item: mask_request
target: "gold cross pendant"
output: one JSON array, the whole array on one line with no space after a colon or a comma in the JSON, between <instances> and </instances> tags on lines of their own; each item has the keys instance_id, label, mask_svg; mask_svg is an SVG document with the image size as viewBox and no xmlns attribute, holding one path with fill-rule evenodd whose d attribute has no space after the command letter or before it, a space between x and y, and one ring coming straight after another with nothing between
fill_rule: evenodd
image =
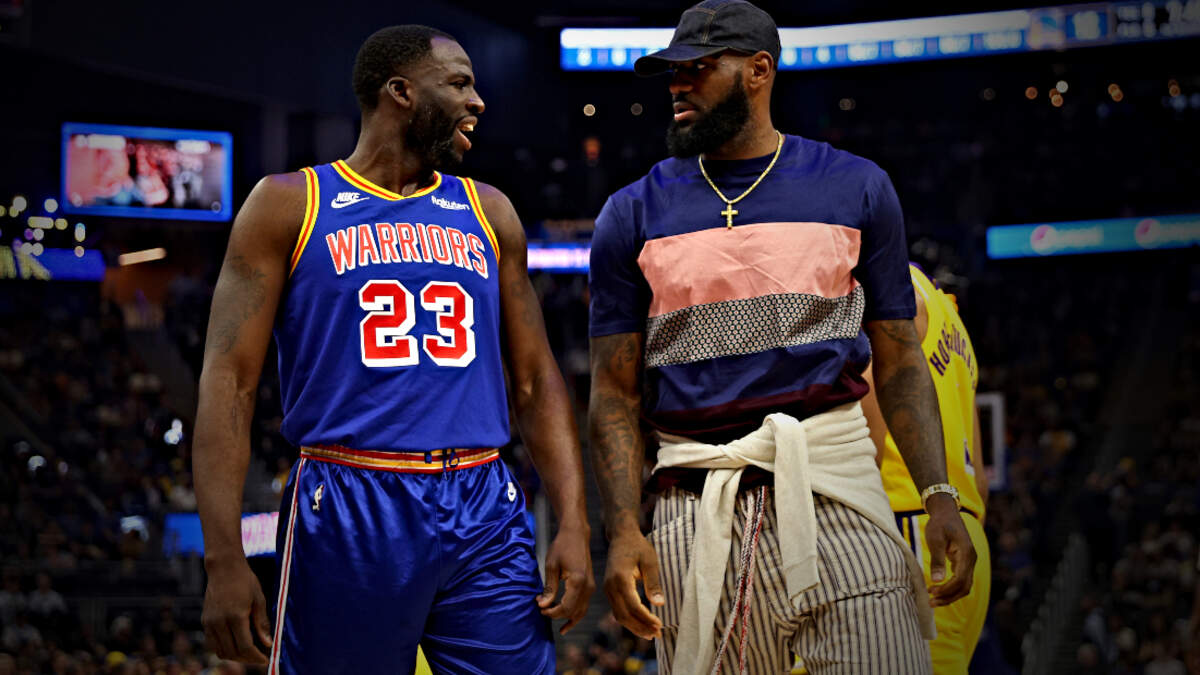
<instances>
[{"instance_id":1,"label":"gold cross pendant","mask_svg":"<svg viewBox=\"0 0 1200 675\"><path fill-rule=\"evenodd\" d=\"M738 214L739 212L733 209L732 204L727 204L727 208L719 213L726 217L727 223L727 229L732 229L733 223L733 216Z\"/></svg>"}]
</instances>

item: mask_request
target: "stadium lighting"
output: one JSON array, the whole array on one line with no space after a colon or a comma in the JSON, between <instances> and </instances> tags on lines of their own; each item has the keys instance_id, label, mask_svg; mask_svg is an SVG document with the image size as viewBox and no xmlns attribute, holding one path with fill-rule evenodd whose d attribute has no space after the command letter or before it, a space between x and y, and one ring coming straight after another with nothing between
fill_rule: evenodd
<instances>
[{"instance_id":1,"label":"stadium lighting","mask_svg":"<svg viewBox=\"0 0 1200 675\"><path fill-rule=\"evenodd\" d=\"M125 266L164 259L166 256L166 248L158 247L149 249L122 254L118 256L118 265Z\"/></svg>"}]
</instances>

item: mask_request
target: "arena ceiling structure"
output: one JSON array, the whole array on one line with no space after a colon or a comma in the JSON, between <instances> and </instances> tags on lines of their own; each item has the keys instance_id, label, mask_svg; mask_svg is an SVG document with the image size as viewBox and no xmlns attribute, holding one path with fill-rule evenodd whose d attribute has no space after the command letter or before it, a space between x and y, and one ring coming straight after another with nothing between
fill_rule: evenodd
<instances>
[{"instance_id":1,"label":"arena ceiling structure","mask_svg":"<svg viewBox=\"0 0 1200 675\"><path fill-rule=\"evenodd\" d=\"M184 4L136 0L122 4L119 12L101 3L82 3L63 0L26 0L27 48L89 67L141 74L160 80L199 85L255 101L270 101L330 113L354 113L354 101L347 82L356 48L373 29L397 23L426 23L455 34L471 53L482 82L533 79L557 70L554 53L558 29L565 26L672 27L689 3L670 0L536 0L506 3L467 0L398 4L353 0L307 9L281 2L242 3L225 0L205 4L203 10ZM1024 7L1030 4L1007 0L966 4L939 0L916 3L896 3L879 0L851 0L835 3L775 1L759 3L782 25L801 26L894 19Z\"/></svg>"}]
</instances>

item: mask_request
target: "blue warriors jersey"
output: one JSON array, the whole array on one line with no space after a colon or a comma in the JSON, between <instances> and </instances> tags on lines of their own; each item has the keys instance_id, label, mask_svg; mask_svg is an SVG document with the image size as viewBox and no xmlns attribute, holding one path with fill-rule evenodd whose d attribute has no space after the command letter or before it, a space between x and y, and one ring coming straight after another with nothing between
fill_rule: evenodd
<instances>
[{"instance_id":1,"label":"blue warriors jersey","mask_svg":"<svg viewBox=\"0 0 1200 675\"><path fill-rule=\"evenodd\" d=\"M273 329L278 349L284 437L296 446L336 446L379 451L422 451L445 448L498 447L509 440L508 413L500 343L498 242L486 218L473 180L437 173L433 185L404 197L371 183L341 161L304 170L307 192L305 218L290 263L290 276Z\"/></svg>"}]
</instances>

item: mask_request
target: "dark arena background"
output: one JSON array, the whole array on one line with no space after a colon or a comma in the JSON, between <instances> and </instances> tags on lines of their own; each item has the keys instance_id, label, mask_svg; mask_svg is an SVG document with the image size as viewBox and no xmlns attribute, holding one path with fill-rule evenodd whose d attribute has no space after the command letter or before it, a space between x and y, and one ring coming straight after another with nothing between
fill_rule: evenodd
<instances>
[{"instance_id":1,"label":"dark arena background","mask_svg":"<svg viewBox=\"0 0 1200 675\"><path fill-rule=\"evenodd\" d=\"M545 313L549 337L584 427L589 394L586 257L593 221L606 197L666 156L663 134L671 112L665 78L635 78L631 61L666 38L627 29L672 28L686 3L661 0L377 3L92 2L0 0L0 673L238 673L206 651L200 619L205 577L189 454L208 309L234 214L259 177L345 157L352 150L360 122L349 78L356 48L375 28L398 23L426 23L454 34L470 54L486 108L463 172L509 194L530 238L530 273ZM992 553L991 608L971 673L1200 673L1197 591L1200 495L1200 0L1152 0L1053 7L999 0L984 3L763 1L781 28L829 28L785 35L773 111L775 126L871 158L890 174L903 205L911 255L957 296L980 363L979 399L991 491L986 522ZM270 354L257 399L243 526L245 548L269 598L275 583L275 530L281 490L298 451L281 437L278 377ZM584 623L558 641L560 673L657 673L653 646L619 629L598 589ZM541 553L553 532L550 510L526 452L516 436L502 453L524 485ZM599 588L606 550L595 481L588 475L593 554ZM927 17L934 20L831 28Z\"/></svg>"}]
</instances>

